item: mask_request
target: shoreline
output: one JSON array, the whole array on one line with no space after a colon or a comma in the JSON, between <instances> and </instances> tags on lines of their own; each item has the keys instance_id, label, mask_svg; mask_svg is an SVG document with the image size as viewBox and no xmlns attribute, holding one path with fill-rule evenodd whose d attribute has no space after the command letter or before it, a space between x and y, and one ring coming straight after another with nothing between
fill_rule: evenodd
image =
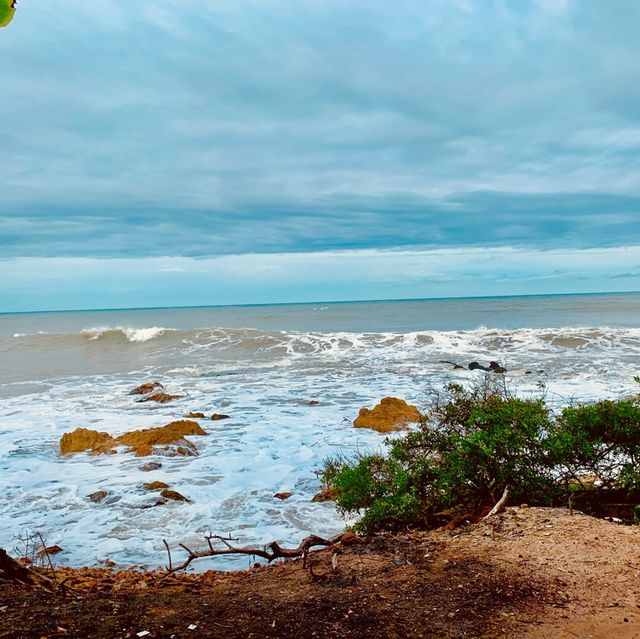
<instances>
[{"instance_id":1,"label":"shoreline","mask_svg":"<svg viewBox=\"0 0 640 639\"><path fill-rule=\"evenodd\" d=\"M53 637L132 638L137 636L158 637L323 637L478 637L491 638L514 636L532 639L582 637L632 639L640 621L638 584L640 565L637 561L640 531L563 509L510 507L491 522L475 524L455 530L376 535L342 547L334 563L331 549L311 553L307 569L300 560L286 561L238 572L178 574L158 584L159 572L56 568L70 587L67 596L0 584L0 638Z\"/></svg>"}]
</instances>

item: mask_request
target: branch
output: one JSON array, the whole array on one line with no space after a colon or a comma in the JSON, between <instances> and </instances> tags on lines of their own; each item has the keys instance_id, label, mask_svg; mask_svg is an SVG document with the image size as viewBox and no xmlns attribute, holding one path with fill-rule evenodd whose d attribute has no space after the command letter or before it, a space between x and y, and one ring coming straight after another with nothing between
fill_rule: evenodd
<instances>
[{"instance_id":1,"label":"branch","mask_svg":"<svg viewBox=\"0 0 640 639\"><path fill-rule=\"evenodd\" d=\"M502 495L498 502L494 506L491 510L483 519L483 521L505 510L505 505L510 495L509 487L506 486Z\"/></svg>"},{"instance_id":2,"label":"branch","mask_svg":"<svg viewBox=\"0 0 640 639\"><path fill-rule=\"evenodd\" d=\"M179 571L184 570L196 559L223 555L240 554L248 555L266 559L269 563L280 558L293 558L306 557L311 548L317 546L333 546L341 542L346 533L341 533L328 539L313 535L308 536L303 539L297 548L283 548L275 541L261 548L247 546L235 547L229 542L238 540L227 537L223 537L216 535L207 535L206 538L209 548L201 551L195 551L180 542L179 546L187 552L187 557L182 564L169 568L165 577ZM222 542L226 548L217 548L213 546L212 540L217 540ZM351 538L353 533L348 533ZM165 546L168 546L165 540Z\"/></svg>"},{"instance_id":3,"label":"branch","mask_svg":"<svg viewBox=\"0 0 640 639\"><path fill-rule=\"evenodd\" d=\"M31 569L25 567L8 555L4 549L0 548L0 577L7 579L11 581L31 586L36 586L45 588L51 591L55 589L54 583L48 578Z\"/></svg>"}]
</instances>

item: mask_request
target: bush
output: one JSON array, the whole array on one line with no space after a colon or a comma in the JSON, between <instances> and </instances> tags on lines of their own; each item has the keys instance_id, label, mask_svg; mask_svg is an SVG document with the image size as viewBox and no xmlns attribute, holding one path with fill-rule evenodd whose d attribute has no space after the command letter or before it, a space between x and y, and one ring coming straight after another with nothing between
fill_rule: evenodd
<instances>
[{"instance_id":1,"label":"bush","mask_svg":"<svg viewBox=\"0 0 640 639\"><path fill-rule=\"evenodd\" d=\"M335 459L326 462L322 473L325 482L338 489L337 507L343 512L361 512L361 518L355 528L365 533L377 530L440 525L456 514L479 511L483 506L494 504L508 484L514 502L535 505L565 505L570 494L575 504L597 512L593 505L610 498L640 501L640 405L637 400L604 401L593 405L565 408L557 417L551 414L543 398L523 399L511 395L500 377L488 376L481 383L468 389L453 383L435 395L427 412L429 419L408 435L385 440L385 454L361 455L354 459ZM585 475L598 478L585 484Z\"/></svg>"}]
</instances>

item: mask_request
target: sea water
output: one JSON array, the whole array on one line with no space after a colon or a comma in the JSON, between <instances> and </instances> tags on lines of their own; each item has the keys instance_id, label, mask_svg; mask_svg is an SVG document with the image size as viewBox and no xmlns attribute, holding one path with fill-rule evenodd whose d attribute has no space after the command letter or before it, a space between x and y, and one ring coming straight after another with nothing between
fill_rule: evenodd
<instances>
[{"instance_id":1,"label":"sea water","mask_svg":"<svg viewBox=\"0 0 640 639\"><path fill-rule=\"evenodd\" d=\"M314 503L311 498L321 487L316 473L326 456L382 449L385 436L352 426L361 406L370 407L389 394L421 406L428 402L429 389L451 381L470 383L484 373L467 369L469 362L497 361L507 368L507 380L514 391L529 396L544 391L551 406L625 396L638 391L632 377L640 372L640 294L504 298L38 313L0 315L0 546L12 550L20 533L40 531L48 543L62 546L59 563L90 566L104 560L155 567L165 563L164 542L201 547L205 533L232 535L241 544L296 544L307 534L333 535L347 524L332 502ZM63 433L83 427L115 434L165 424L192 411L229 414L224 421L199 420L209 436L194 437L199 456L137 458L129 453L95 456L84 453L61 456L58 443ZM169 404L139 403L129 393L137 384L159 380L168 392L184 396ZM191 504L172 502L151 508L158 496L143 489L143 482L162 480L191 500ZM248 565L249 558L225 557L196 563L196 568L236 568ZM163 466L148 473L139 467L152 459ZM93 503L88 495L103 490L109 494L102 502ZM273 496L283 490L294 494L283 502Z\"/></svg>"}]
</instances>

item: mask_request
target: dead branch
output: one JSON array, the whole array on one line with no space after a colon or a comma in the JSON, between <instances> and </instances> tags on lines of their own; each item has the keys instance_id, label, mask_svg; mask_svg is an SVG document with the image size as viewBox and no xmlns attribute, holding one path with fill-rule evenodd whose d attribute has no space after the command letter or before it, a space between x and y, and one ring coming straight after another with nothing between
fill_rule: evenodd
<instances>
[{"instance_id":1,"label":"dead branch","mask_svg":"<svg viewBox=\"0 0 640 639\"><path fill-rule=\"evenodd\" d=\"M506 486L502 495L500 499L494 506L491 510L483 519L483 521L488 519L501 512L505 510L505 505L510 495L509 487Z\"/></svg>"},{"instance_id":2,"label":"dead branch","mask_svg":"<svg viewBox=\"0 0 640 639\"><path fill-rule=\"evenodd\" d=\"M238 540L230 537L224 537L217 535L209 535L205 537L208 545L207 549L200 551L193 550L184 544L179 544L187 553L187 557L182 564L173 567L169 551L169 568L166 576L185 569L196 559L223 555L240 554L263 558L269 563L277 559L284 558L290 559L303 557L305 561L311 548L318 546L326 547L335 545L341 542L343 537L347 533L341 533L328 539L323 538L316 535L310 535L304 538L297 548L284 548L275 541L261 548L247 546L239 547L233 546L230 542ZM213 546L213 540L221 542L224 546L223 548ZM168 545L165 540L165 545L168 550Z\"/></svg>"},{"instance_id":3,"label":"dead branch","mask_svg":"<svg viewBox=\"0 0 640 639\"><path fill-rule=\"evenodd\" d=\"M7 580L31 586L44 588L50 590L55 590L55 585L51 580L35 571L24 566L8 555L4 549L0 548L0 577Z\"/></svg>"}]
</instances>

